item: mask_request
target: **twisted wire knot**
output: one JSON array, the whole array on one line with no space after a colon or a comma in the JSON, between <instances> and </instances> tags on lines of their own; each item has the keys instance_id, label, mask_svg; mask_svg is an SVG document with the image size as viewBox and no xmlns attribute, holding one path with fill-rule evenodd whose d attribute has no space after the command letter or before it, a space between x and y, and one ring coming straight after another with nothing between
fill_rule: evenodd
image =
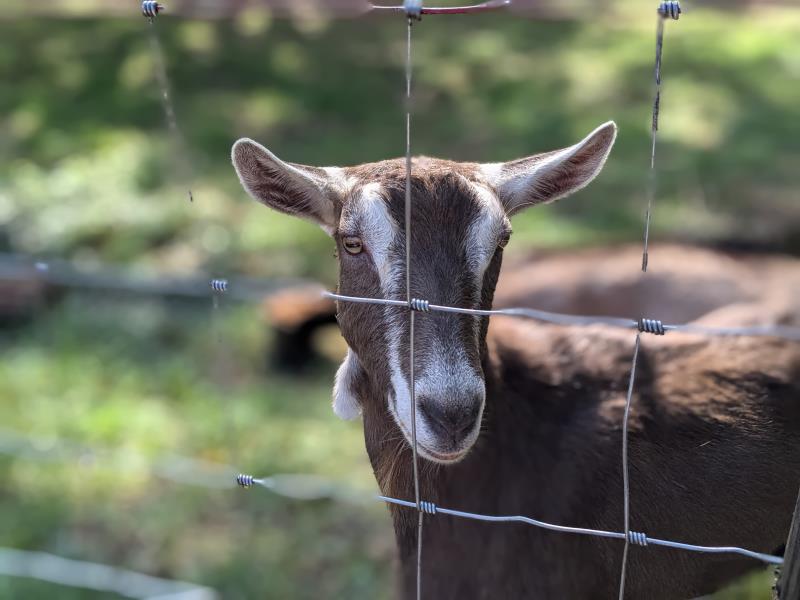
<instances>
[{"instance_id":1,"label":"twisted wire knot","mask_svg":"<svg viewBox=\"0 0 800 600\"><path fill-rule=\"evenodd\" d=\"M435 504L431 502L425 501L421 501L419 504L419 509L423 512L427 514L433 515L437 514L437 508Z\"/></svg>"},{"instance_id":2,"label":"twisted wire knot","mask_svg":"<svg viewBox=\"0 0 800 600\"><path fill-rule=\"evenodd\" d=\"M213 291L218 292L226 292L228 288L228 281L225 279L214 279L210 281L210 286Z\"/></svg>"},{"instance_id":3,"label":"twisted wire knot","mask_svg":"<svg viewBox=\"0 0 800 600\"><path fill-rule=\"evenodd\" d=\"M422 12L423 4L423 0L404 0L403 6L408 17L410 19L420 20Z\"/></svg>"},{"instance_id":4,"label":"twisted wire knot","mask_svg":"<svg viewBox=\"0 0 800 600\"><path fill-rule=\"evenodd\" d=\"M141 7L143 16L144 16L150 19L157 17L159 13L165 9L165 7L154 0L144 0Z\"/></svg>"},{"instance_id":5,"label":"twisted wire knot","mask_svg":"<svg viewBox=\"0 0 800 600\"><path fill-rule=\"evenodd\" d=\"M661 3L658 8L658 13L664 18L670 18L674 20L678 20L682 12L679 1L675 0L676 1L666 1Z\"/></svg>"},{"instance_id":6,"label":"twisted wire knot","mask_svg":"<svg viewBox=\"0 0 800 600\"><path fill-rule=\"evenodd\" d=\"M628 539L630 543L641 546L646 547L648 543L646 534L640 532L630 531L628 533Z\"/></svg>"},{"instance_id":7,"label":"twisted wire knot","mask_svg":"<svg viewBox=\"0 0 800 600\"><path fill-rule=\"evenodd\" d=\"M236 481L238 485L244 488L248 488L254 486L254 478L252 475L240 474L236 476Z\"/></svg>"},{"instance_id":8,"label":"twisted wire knot","mask_svg":"<svg viewBox=\"0 0 800 600\"><path fill-rule=\"evenodd\" d=\"M638 330L643 333L649 333L660 336L665 335L666 331L662 322L663 321L643 318L638 320Z\"/></svg>"},{"instance_id":9,"label":"twisted wire knot","mask_svg":"<svg viewBox=\"0 0 800 600\"><path fill-rule=\"evenodd\" d=\"M410 301L409 306L411 310L423 312L430 312L430 305L429 301L421 299L413 298Z\"/></svg>"}]
</instances>

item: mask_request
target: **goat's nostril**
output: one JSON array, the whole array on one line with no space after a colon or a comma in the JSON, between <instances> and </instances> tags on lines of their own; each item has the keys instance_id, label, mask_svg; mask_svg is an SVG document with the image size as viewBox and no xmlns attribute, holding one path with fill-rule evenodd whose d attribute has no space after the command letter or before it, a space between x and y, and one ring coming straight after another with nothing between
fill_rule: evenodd
<instances>
[{"instance_id":1,"label":"goat's nostril","mask_svg":"<svg viewBox=\"0 0 800 600\"><path fill-rule=\"evenodd\" d=\"M473 417L468 421L462 424L461 429L457 433L458 438L464 438L468 436L473 430L475 426L475 418Z\"/></svg>"},{"instance_id":2,"label":"goat's nostril","mask_svg":"<svg viewBox=\"0 0 800 600\"><path fill-rule=\"evenodd\" d=\"M480 403L472 403L468 406L453 403L437 402L423 397L419 404L420 411L436 434L451 438L457 443L464 439L474 430L480 411Z\"/></svg>"},{"instance_id":3,"label":"goat's nostril","mask_svg":"<svg viewBox=\"0 0 800 600\"><path fill-rule=\"evenodd\" d=\"M470 407L459 410L453 421L453 431L456 436L460 438L466 437L472 430L475 424L475 420L477 416L477 410L475 410Z\"/></svg>"}]
</instances>

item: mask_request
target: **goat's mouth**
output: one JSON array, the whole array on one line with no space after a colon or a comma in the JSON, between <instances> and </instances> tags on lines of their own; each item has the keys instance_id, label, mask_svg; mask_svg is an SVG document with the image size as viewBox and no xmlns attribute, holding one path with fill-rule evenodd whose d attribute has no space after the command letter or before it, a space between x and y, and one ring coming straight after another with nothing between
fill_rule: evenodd
<instances>
[{"instance_id":1,"label":"goat's mouth","mask_svg":"<svg viewBox=\"0 0 800 600\"><path fill-rule=\"evenodd\" d=\"M427 448L418 442L418 452L426 459L439 463L446 464L450 464L458 462L464 458L471 448L470 446L460 451L451 453L442 453L436 452Z\"/></svg>"},{"instance_id":2,"label":"goat's mouth","mask_svg":"<svg viewBox=\"0 0 800 600\"><path fill-rule=\"evenodd\" d=\"M426 439L425 430L429 429L418 407L417 412L417 451L419 455L430 461L441 464L454 464L465 458L476 442L480 432L480 417L476 420L473 431L459 442L445 444L453 447L446 450L440 448L434 449L430 447L431 443ZM410 428L398 415L396 408L396 400L391 394L390 398L391 412L397 425L410 447L413 443L413 438ZM436 435L432 441L437 442Z\"/></svg>"},{"instance_id":3,"label":"goat's mouth","mask_svg":"<svg viewBox=\"0 0 800 600\"><path fill-rule=\"evenodd\" d=\"M442 464L451 464L456 463L463 459L468 453L474 444L474 440L469 442L461 449L445 452L434 450L429 447L417 436L417 451L420 456L430 461ZM400 427L410 446L413 444L411 432L407 432L405 426L400 423Z\"/></svg>"}]
</instances>

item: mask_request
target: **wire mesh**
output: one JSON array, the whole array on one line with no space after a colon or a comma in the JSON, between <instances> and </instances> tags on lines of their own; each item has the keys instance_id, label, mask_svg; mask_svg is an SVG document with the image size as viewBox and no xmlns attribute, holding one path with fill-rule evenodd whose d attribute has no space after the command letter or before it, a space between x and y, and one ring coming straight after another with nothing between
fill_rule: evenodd
<instances>
[{"instance_id":1,"label":"wire mesh","mask_svg":"<svg viewBox=\"0 0 800 600\"><path fill-rule=\"evenodd\" d=\"M430 304L427 300L412 297L411 283L412 266L411 257L412 206L411 187L411 134L412 28L411 15L405 7L375 7L379 10L403 12L407 16L406 101L406 194L405 198L406 272L406 299L361 298L326 292L326 296L341 302L367 303L398 307L409 311L410 342L409 347L409 382L412 419L412 441L415 497L412 501L377 495L377 500L418 511L417 566L417 597L422 598L422 549L424 517L438 515L495 523L516 522L567 534L587 535L623 540L625 544L620 581L619 597L623 598L628 550L631 544L642 546L660 546L702 553L736 554L772 564L781 564L783 558L733 546L702 546L650 537L643 533L631 530L627 450L628 446L627 428L633 397L637 358L642 332L657 335L676 332L715 336L772 336L794 341L800 340L800 328L784 326L709 327L692 324L664 324L657 320L641 318L631 319L562 314L526 308L480 310ZM607 531L558 525L523 516L484 515L440 507L420 497L416 433L416 407L414 385L415 313L420 311L487 316L505 316L527 318L558 325L592 326L597 325L623 328L637 331L626 401L623 427L624 531ZM651 173L644 241L643 270L647 269L647 252L652 204L655 194L655 148L660 100L661 49L663 42L663 19L659 18L656 67L657 96L654 104L652 138ZM326 482L318 479L292 480L293 484L279 484L280 475L261 479L251 478L243 481L269 489L285 487L302 491L286 495L299 499L313 499L325 496ZM421 9L420 14L459 14L493 9L508 5L509 0L497 2L488 2L473 8ZM169 102L163 57L157 71L165 102L165 111L170 129L179 135L174 113ZM215 279L210 284L215 292L227 291L227 280ZM230 468L225 468L225 477L230 477Z\"/></svg>"},{"instance_id":2,"label":"wire mesh","mask_svg":"<svg viewBox=\"0 0 800 600\"><path fill-rule=\"evenodd\" d=\"M624 598L630 544L663 546L697 552L722 554L733 553L775 564L782 564L782 558L737 547L719 547L699 546L649 537L644 533L631 530L630 489L628 455L628 426L633 399L636 370L642 333L665 335L667 331L680 331L716 335L764 335L782 337L791 340L800 340L800 328L774 326L731 328L698 327L690 324L664 325L661 321L647 318L629 319L568 315L525 309L481 310L429 304L428 300L412 297L410 283L411 258L410 249L410 179L411 165L410 114L407 112L406 149L406 251L407 295L405 300L353 297L327 292L326 296L341 302L366 303L400 307L410 311L410 380L412 411L412 442L414 468L415 502L382 496L378 498L388 503L417 509L419 517L416 581L417 600L422 598L422 515L446 514L464 518L494 522L518 521L556 531L622 539L625 543L622 558L618 596L620 600ZM501 315L531 318L559 325L602 325L639 330L636 334L622 427L622 458L624 531L620 533L559 526L524 517L491 516L439 508L429 501L420 500L417 466L413 355L414 349L414 313L419 311L486 316ZM676 1L658 5L657 17L655 79L656 89L651 122L651 155L642 259L642 271L647 273L650 226L656 190L656 145L661 97L661 69L664 33L664 21L668 18L677 19L680 14L680 6ZM405 10L408 21L408 49L406 66L407 104L411 102L411 20L425 11L415 4L412 14L406 1Z\"/></svg>"}]
</instances>

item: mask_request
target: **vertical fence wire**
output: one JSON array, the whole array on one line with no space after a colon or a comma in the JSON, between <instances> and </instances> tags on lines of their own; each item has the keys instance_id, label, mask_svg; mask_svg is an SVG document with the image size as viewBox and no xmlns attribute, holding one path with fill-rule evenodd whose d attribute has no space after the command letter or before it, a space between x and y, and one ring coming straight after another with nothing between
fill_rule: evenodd
<instances>
[{"instance_id":1,"label":"vertical fence wire","mask_svg":"<svg viewBox=\"0 0 800 600\"><path fill-rule=\"evenodd\" d=\"M165 57L155 24L157 13L153 16L147 16L151 52L154 64L154 72L159 91L161 101L176 159L176 164L182 184L186 184L189 202L193 202L193 194L189 183L192 179L192 168L189 163L185 141L179 127L171 93L169 77L167 71ZM159 6L159 10L164 8Z\"/></svg>"},{"instance_id":2,"label":"vertical fence wire","mask_svg":"<svg viewBox=\"0 0 800 600\"><path fill-rule=\"evenodd\" d=\"M638 358L642 333L661 335L673 330L712 335L757 336L761 335L781 337L791 340L800 339L800 329L788 327L733 327L719 328L696 326L692 324L665 325L660 321L643 318L637 320L561 314L525 309L480 310L430 304L427 300L413 299L411 293L411 166L411 137L412 19L408 18L407 34L406 75L406 158L405 222L406 242L406 300L346 296L327 292L325 296L341 301L400 307L409 310L410 347L409 352L410 371L409 381L412 421L412 447L415 502L377 495L376 500L417 510L418 526L416 576L416 593L419 600L422 592L421 574L423 513L431 515L442 514L485 522L519 522L554 531L624 540L624 547L618 598L624 598L628 554L630 545L669 547L698 553L737 554L772 564L782 564L783 558L733 546L703 546L655 538L630 530L630 491L628 455L628 432ZM502 314L520 317L526 317L557 324L585 325L599 323L611 326L638 329L633 352L622 426L622 444L624 532L615 532L563 526L520 516L485 515L444 508L420 499L417 452L414 368L414 334L415 314L417 310L489 316ZM660 99L660 87L661 50L663 42L663 22L659 19L657 33L656 79L657 88L653 111L650 171L655 171L655 151ZM669 16L676 20L681 8L676 1L661 4L659 15L664 19ZM645 227L645 249L643 261L646 272L647 241L653 193L648 199L648 211ZM244 487L250 487L254 482L272 488L264 482L241 474L237 480Z\"/></svg>"},{"instance_id":3,"label":"vertical fence wire","mask_svg":"<svg viewBox=\"0 0 800 600\"><path fill-rule=\"evenodd\" d=\"M436 514L437 508L431 503L421 501L419 482L415 386L415 310L412 301L412 242L411 238L412 200L411 118L412 104L412 15L407 11L407 30L405 72L406 83L405 94L406 147L405 164L406 171L405 212L406 299L409 315L409 388L411 411L412 462L415 500L413 504L383 497L379 499L417 508L418 518L416 574L416 595L418 600L422 598L422 581L421 572L424 513ZM624 533L624 545L618 599L624 599L628 554L631 543L644 545L648 542L696 550L700 547L657 540L632 532L630 528L630 490L628 448L629 419L632 406L636 372L642 332L646 331L641 324L635 339L622 425L622 453ZM665 14L659 11L657 19L655 72L655 97L652 111L650 174L644 232L642 271L646 273L648 266L649 231L656 188L655 158L661 93L661 67ZM169 92L169 85L162 50L151 18L150 23L151 42L156 66L156 77L161 90L161 96L170 131L178 143L182 141ZM220 279L212 283L212 331L218 346L221 341L219 326L220 300L218 292L226 292L227 282L224 287L213 287ZM456 516L486 520L523 520L523 517L492 517L439 508L439 512ZM612 533L561 527L561 530L618 537ZM706 550L730 552L732 548L707 548ZM188 198L193 201L191 189Z\"/></svg>"},{"instance_id":4,"label":"vertical fence wire","mask_svg":"<svg viewBox=\"0 0 800 600\"><path fill-rule=\"evenodd\" d=\"M421 575L422 557L422 542L424 519L424 514L421 510L418 465L418 454L416 428L415 369L415 311L411 309L412 291L411 223L412 211L411 170L412 166L411 155L412 49L412 17L409 13L407 19L406 62L405 66L406 86L405 106L406 120L406 154L405 158L406 176L405 201L405 234L406 266L406 299L409 306L409 383L411 410L412 457L415 501L418 509L416 577L416 590L417 600L421 600L422 594L422 579Z\"/></svg>"},{"instance_id":5,"label":"vertical fence wire","mask_svg":"<svg viewBox=\"0 0 800 600\"><path fill-rule=\"evenodd\" d=\"M637 333L635 341L624 412L622 434L622 456L624 499L623 503L624 521L624 531L625 537L618 598L623 600L624 596L628 554L630 545L631 532L630 527L630 498L628 452L628 433L629 417L632 401L637 363L640 346L641 333Z\"/></svg>"},{"instance_id":6,"label":"vertical fence wire","mask_svg":"<svg viewBox=\"0 0 800 600\"><path fill-rule=\"evenodd\" d=\"M406 2L404 7L407 20L406 69L406 149L405 162L406 174L405 209L406 301L350 297L333 294L327 295L339 300L401 306L409 310L409 384L412 422L411 427L414 486L414 503L378 495L378 500L416 509L418 516L416 570L416 598L422 600L422 549L424 513L434 515L438 512L460 517L486 521L519 521L553 530L624 539L618 598L624 600L628 556L631 543L646 547L650 544L684 549L697 552L736 553L776 564L781 562L780 558L735 547L713 547L692 545L649 537L630 528L630 488L628 450L628 430L642 333L664 335L667 330L683 328L687 326L665 326L659 321L643 318L633 321L614 319L612 325L627 327L632 325L638 329L633 350L622 425L622 451L624 531L620 533L587 530L558 526L519 516L488 516L442 508L420 499L416 426L415 371L415 310L434 310L449 312L475 314L513 314L517 316L530 316L548 321L575 321L585 325L588 317L560 315L526 314L518 309L502 311L482 311L430 305L426 300L416 300L412 297L411 240L412 199L411 178L412 36L413 13L409 7L413 4L421 8L421 2ZM651 146L650 167L642 262L642 271L647 272L649 233L655 190L655 155L660 105L661 61L663 45L664 23L667 17L678 18L680 7L679 2L663 2L658 9L655 72L656 89L651 122ZM738 329L730 331L719 329L718 334L746 335L755 333ZM762 331L767 334L780 332Z\"/></svg>"},{"instance_id":7,"label":"vertical fence wire","mask_svg":"<svg viewBox=\"0 0 800 600\"><path fill-rule=\"evenodd\" d=\"M645 218L641 272L647 272L649 255L649 236L653 205L657 183L655 165L656 148L661 96L661 70L665 21L669 17L677 20L681 11L679 1L662 2L657 9L656 46L654 73L655 85L655 96L652 109L651 128L651 147L647 199L647 206ZM662 323L639 319L639 332L636 336L623 419L622 434L623 513L624 517L624 531L625 537L620 576L618 600L624 600L628 556L631 542L630 517L630 492L628 446L629 420L635 381L636 370L642 332L646 331L663 335L664 331ZM657 325L656 330L649 326L650 322Z\"/></svg>"},{"instance_id":8,"label":"vertical fence wire","mask_svg":"<svg viewBox=\"0 0 800 600\"><path fill-rule=\"evenodd\" d=\"M656 54L654 74L656 91L652 110L650 167L648 177L647 197L642 262L642 271L647 272L649 259L649 237L653 205L657 184L655 168L656 140L657 136L660 105L661 63L663 44L664 19L658 14L657 19L656 48Z\"/></svg>"},{"instance_id":9,"label":"vertical fence wire","mask_svg":"<svg viewBox=\"0 0 800 600\"><path fill-rule=\"evenodd\" d=\"M415 300L412 296L412 261L411 242L412 196L411 120L412 100L412 25L415 16L424 13L421 2L408 0L403 7L390 7L394 10L403 10L407 19L406 60L405 65L406 86L405 95L406 130L405 249L406 271L406 301L342 296L337 294L326 294L338 300L405 307L409 312L409 388L411 407L412 462L414 483L414 503L378 495L377 500L415 509L418 515L416 569L416 598L422 600L422 549L424 513L433 515L440 513L464 518L493 522L518 521L552 530L611 538L624 539L618 598L624 600L628 556L631 543L645 547L649 544L705 553L735 553L775 564L781 564L781 558L736 547L720 547L700 546L649 537L645 534L630 530L630 485L628 451L629 423L642 333L664 335L667 330L678 329L690 330L691 325L664 326L661 321L642 318L637 321L613 319L610 325L637 328L625 403L622 427L622 455L624 531L620 533L560 526L520 516L499 516L483 515L443 508L420 498L416 425L415 372L415 310L437 310L445 312L473 314L512 314L516 316L526 316L552 322L571 322L584 325L598 318L569 315L558 315L520 309L483 311L451 307L430 305L426 300ZM655 82L656 86L651 125L651 151L642 261L642 271L647 272L648 262L649 231L656 188L655 171L655 160L661 89L661 62L665 21L668 17L677 20L681 10L678 1L661 3L658 9L656 39ZM781 332L772 328L757 331L744 328L722 329L704 331L724 335L785 335L792 340L796 331ZM489 2L479 8L504 4Z\"/></svg>"}]
</instances>

